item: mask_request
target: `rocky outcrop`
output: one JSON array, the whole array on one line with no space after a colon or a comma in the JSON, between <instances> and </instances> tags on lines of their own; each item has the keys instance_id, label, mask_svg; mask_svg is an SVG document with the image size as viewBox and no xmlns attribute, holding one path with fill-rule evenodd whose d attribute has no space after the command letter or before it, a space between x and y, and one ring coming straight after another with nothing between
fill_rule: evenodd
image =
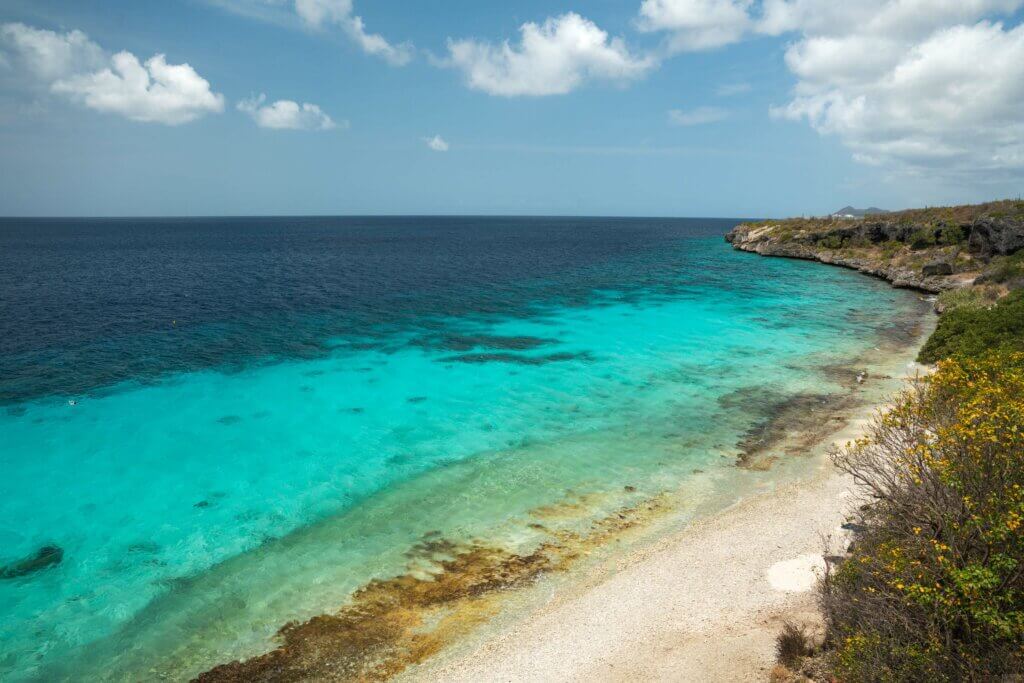
<instances>
[{"instance_id":1,"label":"rocky outcrop","mask_svg":"<svg viewBox=\"0 0 1024 683\"><path fill-rule=\"evenodd\" d=\"M849 268L888 280L892 285L936 293L970 284L976 274L956 273L956 268L940 253L937 245L950 242L962 244L972 256L983 262L995 255L1007 255L1024 248L1024 216L1003 217L983 216L966 223L944 221L914 222L896 215L853 221L820 220L816 221L787 221L737 226L725 237L735 248L764 255L813 260ZM933 257L928 263L886 256L881 246L893 243L908 247L922 258Z\"/></svg>"},{"instance_id":2,"label":"rocky outcrop","mask_svg":"<svg viewBox=\"0 0 1024 683\"><path fill-rule=\"evenodd\" d=\"M996 255L1008 255L1024 248L1024 221L1004 218L993 218L985 217L977 220L970 227L968 242L970 252L989 257Z\"/></svg>"},{"instance_id":3,"label":"rocky outcrop","mask_svg":"<svg viewBox=\"0 0 1024 683\"><path fill-rule=\"evenodd\" d=\"M939 276L952 275L954 271L953 265L945 261L934 261L923 266L922 273L925 276Z\"/></svg>"},{"instance_id":4,"label":"rocky outcrop","mask_svg":"<svg viewBox=\"0 0 1024 683\"><path fill-rule=\"evenodd\" d=\"M780 236L769 226L739 226L726 235L726 239L734 248L763 255L811 260L853 269L866 274L882 278L899 287L915 289L931 293L936 293L960 286L961 282L947 276L925 275L921 270L899 265L889 261L846 254L839 250L818 247L813 239L790 239Z\"/></svg>"}]
</instances>

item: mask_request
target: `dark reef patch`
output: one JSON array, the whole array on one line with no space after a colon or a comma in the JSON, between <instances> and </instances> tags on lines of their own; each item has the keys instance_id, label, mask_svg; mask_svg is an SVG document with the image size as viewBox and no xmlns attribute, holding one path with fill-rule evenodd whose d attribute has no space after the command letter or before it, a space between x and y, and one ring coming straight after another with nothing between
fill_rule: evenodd
<instances>
[{"instance_id":1,"label":"dark reef patch","mask_svg":"<svg viewBox=\"0 0 1024 683\"><path fill-rule=\"evenodd\" d=\"M846 423L842 412L856 404L858 399L853 394L823 394L801 393L785 397L771 405L765 413L767 417L750 427L736 444L739 454L736 464L747 469L762 470L769 469L778 458L780 453L788 456L805 454L826 435L842 427Z\"/></svg>"},{"instance_id":2,"label":"dark reef patch","mask_svg":"<svg viewBox=\"0 0 1024 683\"><path fill-rule=\"evenodd\" d=\"M501 363L538 366L544 364L577 360L588 361L593 360L593 356L588 352L573 353L569 352L561 352L539 356L530 356L507 353L476 353L464 354L446 357L442 361L449 362L474 363L482 364L487 363Z\"/></svg>"},{"instance_id":3,"label":"dark reef patch","mask_svg":"<svg viewBox=\"0 0 1024 683\"><path fill-rule=\"evenodd\" d=\"M217 419L217 422L222 425L228 426L236 424L240 422L242 418L236 415L227 415L221 417Z\"/></svg>"},{"instance_id":4,"label":"dark reef patch","mask_svg":"<svg viewBox=\"0 0 1024 683\"><path fill-rule=\"evenodd\" d=\"M412 341L411 345L427 348L458 352L470 351L474 349L483 349L513 351L519 351L532 350L546 345L557 344L559 340L529 336L497 336L480 334L471 335L447 334L445 335L420 337Z\"/></svg>"},{"instance_id":5,"label":"dark reef patch","mask_svg":"<svg viewBox=\"0 0 1024 683\"><path fill-rule=\"evenodd\" d=\"M749 386L734 390L718 397L717 402L720 407L726 410L737 410L747 413L761 413L773 406L778 404L783 397L782 392L763 386Z\"/></svg>"},{"instance_id":6,"label":"dark reef patch","mask_svg":"<svg viewBox=\"0 0 1024 683\"><path fill-rule=\"evenodd\" d=\"M41 571L60 564L63 560L64 550L58 545L47 545L40 548L34 553L21 559L4 566L0 566L0 580L7 580L21 578Z\"/></svg>"},{"instance_id":7,"label":"dark reef patch","mask_svg":"<svg viewBox=\"0 0 1024 683\"><path fill-rule=\"evenodd\" d=\"M412 404L416 404L424 402L427 400L427 396L416 396L407 398L406 402Z\"/></svg>"}]
</instances>

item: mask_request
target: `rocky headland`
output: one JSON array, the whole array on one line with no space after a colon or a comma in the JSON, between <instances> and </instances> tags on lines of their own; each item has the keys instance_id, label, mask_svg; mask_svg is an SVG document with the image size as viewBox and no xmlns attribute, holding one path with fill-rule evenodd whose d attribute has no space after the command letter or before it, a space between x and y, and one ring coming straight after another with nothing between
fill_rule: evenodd
<instances>
[{"instance_id":1,"label":"rocky headland","mask_svg":"<svg viewBox=\"0 0 1024 683\"><path fill-rule=\"evenodd\" d=\"M740 224L725 236L735 248L764 255L813 260L849 268L886 279L894 285L934 293L977 285L993 285L993 300L1006 294L1020 274L1006 271L1020 268L1013 256L1024 247L1024 200L1006 200L977 205L919 209L853 219L835 217L783 219Z\"/></svg>"}]
</instances>

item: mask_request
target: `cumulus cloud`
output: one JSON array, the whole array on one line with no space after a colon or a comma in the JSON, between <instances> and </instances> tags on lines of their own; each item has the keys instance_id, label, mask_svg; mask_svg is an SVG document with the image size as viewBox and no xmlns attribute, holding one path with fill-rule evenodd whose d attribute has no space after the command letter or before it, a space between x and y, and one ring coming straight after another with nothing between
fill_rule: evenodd
<instances>
[{"instance_id":1,"label":"cumulus cloud","mask_svg":"<svg viewBox=\"0 0 1024 683\"><path fill-rule=\"evenodd\" d=\"M806 122L822 134L837 136L860 161L915 172L971 173L978 170L1024 171L1024 25L1008 26L998 21L1024 7L1024 0L858 0L854 3L826 0L642 0L638 25L642 30L667 32L672 50L708 49L758 35L792 36L784 60L798 81L789 102L771 109L776 117Z\"/></svg>"},{"instance_id":2,"label":"cumulus cloud","mask_svg":"<svg viewBox=\"0 0 1024 683\"><path fill-rule=\"evenodd\" d=\"M398 66L404 65L411 61L413 54L413 46L407 43L393 45L381 35L368 32L362 18L353 14L354 9L352 0L295 0L295 12L308 25L315 28L322 28L328 25L337 25L366 53L379 57L391 64Z\"/></svg>"},{"instance_id":3,"label":"cumulus cloud","mask_svg":"<svg viewBox=\"0 0 1024 683\"><path fill-rule=\"evenodd\" d=\"M432 137L424 138L426 145L432 150L438 152L447 152L449 149L449 144L439 135L435 135Z\"/></svg>"},{"instance_id":4,"label":"cumulus cloud","mask_svg":"<svg viewBox=\"0 0 1024 683\"><path fill-rule=\"evenodd\" d=\"M10 68L19 66L32 76L43 81L51 82L74 72L100 68L105 65L107 58L102 49L88 38L85 33L75 30L63 34L48 30L39 29L20 23L0 24L0 55Z\"/></svg>"},{"instance_id":5,"label":"cumulus cloud","mask_svg":"<svg viewBox=\"0 0 1024 683\"><path fill-rule=\"evenodd\" d=\"M753 24L748 12L753 0L642 0L637 25L640 30L650 32L669 32L668 47L673 52L707 50L738 42Z\"/></svg>"},{"instance_id":6,"label":"cumulus cloud","mask_svg":"<svg viewBox=\"0 0 1024 683\"><path fill-rule=\"evenodd\" d=\"M587 80L603 80L621 83L642 77L655 65L653 58L633 55L620 38L613 38L591 21L575 13L566 14L546 19L543 24L528 22L520 27L520 44L513 45L506 41L498 45L471 39L448 40L449 57L445 64L462 71L469 87L494 95L510 97L565 94L579 87Z\"/></svg>"},{"instance_id":7,"label":"cumulus cloud","mask_svg":"<svg viewBox=\"0 0 1024 683\"><path fill-rule=\"evenodd\" d=\"M266 96L262 94L257 97L239 102L236 108L252 117L259 127L280 130L299 130L324 131L333 129L338 126L319 106L309 103L299 103L289 100L279 100L265 105ZM347 127L347 122L342 122L342 127Z\"/></svg>"},{"instance_id":8,"label":"cumulus cloud","mask_svg":"<svg viewBox=\"0 0 1024 683\"><path fill-rule=\"evenodd\" d=\"M680 126L694 126L718 122L728 118L729 112L724 109L716 107L703 106L688 110L682 110L678 109L669 111L669 118L671 123Z\"/></svg>"},{"instance_id":9,"label":"cumulus cloud","mask_svg":"<svg viewBox=\"0 0 1024 683\"><path fill-rule=\"evenodd\" d=\"M204 79L188 64L168 64L164 55L158 53L143 64L133 53L120 52L110 57L81 31L62 33L38 29L21 24L5 24L0 27L0 47L10 55L5 61L18 64L39 85L54 93L63 95L96 111L118 114L135 121L178 125L192 121L204 115L224 111L224 97L212 91L209 82Z\"/></svg>"},{"instance_id":10,"label":"cumulus cloud","mask_svg":"<svg viewBox=\"0 0 1024 683\"><path fill-rule=\"evenodd\" d=\"M823 134L837 136L860 161L918 173L926 171L968 175L978 171L1024 170L1024 25L1011 28L990 20L993 14L1013 11L1024 4L1021 0L878 0L840 5L812 0L773 1L766 3L760 29L766 31L798 30L803 35L786 50L786 65L799 79L790 103L771 110L777 117L806 122Z\"/></svg>"},{"instance_id":11,"label":"cumulus cloud","mask_svg":"<svg viewBox=\"0 0 1024 683\"><path fill-rule=\"evenodd\" d=\"M164 54L154 55L143 64L130 52L119 52L111 58L111 67L92 73L59 80L52 84L52 90L57 93L63 93L97 111L119 114L135 121L177 125L190 122L206 114L223 112L224 96L212 92L208 81L204 79L188 64L173 65L167 63Z\"/></svg>"}]
</instances>

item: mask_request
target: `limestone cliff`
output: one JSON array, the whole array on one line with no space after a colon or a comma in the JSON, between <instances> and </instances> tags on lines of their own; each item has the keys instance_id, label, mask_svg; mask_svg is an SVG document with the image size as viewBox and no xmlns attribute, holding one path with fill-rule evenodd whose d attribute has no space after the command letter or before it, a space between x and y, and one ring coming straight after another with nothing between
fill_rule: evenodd
<instances>
[{"instance_id":1,"label":"limestone cliff","mask_svg":"<svg viewBox=\"0 0 1024 683\"><path fill-rule=\"evenodd\" d=\"M814 260L850 268L886 279L896 285L935 293L972 284L997 262L1024 248L1024 202L1017 200L968 206L913 210L858 219L833 218L791 219L741 224L725 237L735 248L764 255Z\"/></svg>"}]
</instances>

